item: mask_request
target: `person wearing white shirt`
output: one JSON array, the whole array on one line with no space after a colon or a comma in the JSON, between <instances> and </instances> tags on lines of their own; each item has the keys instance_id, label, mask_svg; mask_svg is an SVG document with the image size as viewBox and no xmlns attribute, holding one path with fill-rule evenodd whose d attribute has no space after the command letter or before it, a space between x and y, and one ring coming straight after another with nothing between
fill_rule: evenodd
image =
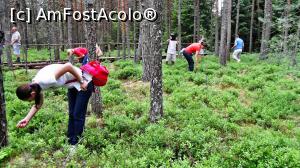
<instances>
[{"instance_id":1,"label":"person wearing white shirt","mask_svg":"<svg viewBox=\"0 0 300 168\"><path fill-rule=\"evenodd\" d=\"M64 87L68 88L69 115L68 133L67 134L69 143L72 145L77 145L79 138L82 134L84 129L85 117L88 103L89 99L92 94L94 87L92 80L87 77L85 77L86 73L81 71L80 69L74 66L70 63L65 64L52 64L45 67L40 70L33 79L31 83L26 84L19 86L16 90L16 94L19 99L25 101L35 101L35 105L33 105L31 109L25 118L20 121L17 125L18 128L23 128L27 126L33 117L39 110L43 106L44 97L42 91L52 88Z\"/></svg>"},{"instance_id":2,"label":"person wearing white shirt","mask_svg":"<svg viewBox=\"0 0 300 168\"><path fill-rule=\"evenodd\" d=\"M169 64L174 64L176 60L177 47L178 41L177 43L175 34L171 34L170 39L168 41L169 43L167 51L166 63Z\"/></svg>"},{"instance_id":3,"label":"person wearing white shirt","mask_svg":"<svg viewBox=\"0 0 300 168\"><path fill-rule=\"evenodd\" d=\"M13 52L15 56L16 54L17 60L16 62L20 62L20 56L21 40L21 36L17 29L18 28L14 26L11 31L12 31L11 45L13 46Z\"/></svg>"}]
</instances>

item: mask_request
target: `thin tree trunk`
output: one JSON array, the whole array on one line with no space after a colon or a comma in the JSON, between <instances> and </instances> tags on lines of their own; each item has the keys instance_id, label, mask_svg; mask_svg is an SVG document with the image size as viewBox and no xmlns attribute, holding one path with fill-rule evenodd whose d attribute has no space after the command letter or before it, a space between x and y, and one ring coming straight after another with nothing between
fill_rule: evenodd
<instances>
[{"instance_id":1,"label":"thin tree trunk","mask_svg":"<svg viewBox=\"0 0 300 168\"><path fill-rule=\"evenodd\" d=\"M57 22L54 22L49 24L53 24L52 28L53 28L52 38L54 43L55 43L54 48L54 59L56 60L60 60L60 46L58 45L60 42L59 38L60 36L59 23ZM52 7L51 5L52 9L50 10L54 9L58 9L59 7L58 8L58 3L54 0L52 2Z\"/></svg>"},{"instance_id":2,"label":"thin tree trunk","mask_svg":"<svg viewBox=\"0 0 300 168\"><path fill-rule=\"evenodd\" d=\"M137 22L135 21L133 21L133 25L134 23L133 27L134 28L133 31L134 38L133 36L134 50L134 62L137 63L138 63L139 60L138 59L137 53L136 42L137 30L136 32L137 28ZM137 1L134 1L134 10L137 11L137 7L138 3Z\"/></svg>"},{"instance_id":3,"label":"thin tree trunk","mask_svg":"<svg viewBox=\"0 0 300 168\"><path fill-rule=\"evenodd\" d=\"M4 89L4 83L2 69L2 63L0 66L0 105L1 103L0 108L0 150L3 147L8 145L7 125L6 112L5 100Z\"/></svg>"},{"instance_id":4,"label":"thin tree trunk","mask_svg":"<svg viewBox=\"0 0 300 168\"><path fill-rule=\"evenodd\" d=\"M224 66L226 65L226 56L227 34L228 23L227 22L228 17L227 15L228 9L227 11L228 7L228 3L226 3L223 1L222 13L221 30L220 47L219 46L220 50L220 53L219 51L220 57L220 64Z\"/></svg>"},{"instance_id":5,"label":"thin tree trunk","mask_svg":"<svg viewBox=\"0 0 300 168\"><path fill-rule=\"evenodd\" d=\"M299 46L297 45L299 45L300 37L300 24L298 24L298 28L296 36L296 41L294 49L292 54L291 55L291 62L292 66L296 66L297 64L297 60L296 58L299 50Z\"/></svg>"},{"instance_id":6,"label":"thin tree trunk","mask_svg":"<svg viewBox=\"0 0 300 168\"><path fill-rule=\"evenodd\" d=\"M270 38L271 33L272 15L272 0L265 0L265 7L264 18L263 29L262 38L260 54L260 59L262 60L267 58L268 51L269 47L268 43Z\"/></svg>"},{"instance_id":7,"label":"thin tree trunk","mask_svg":"<svg viewBox=\"0 0 300 168\"><path fill-rule=\"evenodd\" d=\"M148 22L144 20L141 22L142 26L142 36L143 34L142 43L142 53L143 67L143 71L142 80L145 82L149 82L151 79L151 56L152 54L149 45L149 40L153 39L150 34L151 28L151 24ZM141 0L142 6L142 10L144 11L150 4L149 0Z\"/></svg>"},{"instance_id":8,"label":"thin tree trunk","mask_svg":"<svg viewBox=\"0 0 300 168\"><path fill-rule=\"evenodd\" d=\"M162 34L161 23L162 19L161 15L162 7L162 1L159 1L151 0L153 4L153 8L158 12L158 19L154 22L152 22L149 31L150 29L150 34L152 38L148 39L150 40L150 45L148 42L148 46L153 54L151 65L153 71L152 72L150 84L151 103L150 116L150 120L151 122L155 122L159 120L163 115L163 101L162 80L162 65L161 46L161 38Z\"/></svg>"},{"instance_id":9,"label":"thin tree trunk","mask_svg":"<svg viewBox=\"0 0 300 168\"><path fill-rule=\"evenodd\" d=\"M215 55L218 56L219 56L219 5L218 0L215 0L216 15L215 16Z\"/></svg>"},{"instance_id":10,"label":"thin tree trunk","mask_svg":"<svg viewBox=\"0 0 300 168\"><path fill-rule=\"evenodd\" d=\"M228 25L227 32L227 38L226 57L229 62L230 60L230 52L231 46L230 48L231 44L231 20L232 4L232 0L227 0L228 5L227 8L228 12L227 13L227 27Z\"/></svg>"},{"instance_id":11,"label":"thin tree trunk","mask_svg":"<svg viewBox=\"0 0 300 168\"><path fill-rule=\"evenodd\" d=\"M33 28L34 33L33 31L35 38L35 42L37 50L40 50L41 48L42 47L36 44L39 44L39 38L37 28L38 24L34 18L33 20L33 24L31 24ZM37 8L35 4L37 3L33 0L31 0L32 14L33 16L31 17L36 18L36 12Z\"/></svg>"},{"instance_id":12,"label":"thin tree trunk","mask_svg":"<svg viewBox=\"0 0 300 168\"><path fill-rule=\"evenodd\" d=\"M92 22L86 22L87 34L87 38L88 36L86 43L89 50L89 56L93 59L95 60L97 57L95 52L96 48L96 27L95 22L91 21ZM102 104L102 100L100 88L97 88L95 85L96 92L92 94L91 103L92 107L92 111L96 114L97 117L101 117L102 115L103 108ZM91 11L94 7L93 0L87 0L87 2L86 7L87 11Z\"/></svg>"},{"instance_id":13,"label":"thin tree trunk","mask_svg":"<svg viewBox=\"0 0 300 168\"><path fill-rule=\"evenodd\" d=\"M237 9L236 22L235 30L235 34L236 36L239 32L239 21L240 7L240 0L238 0L237 3Z\"/></svg>"},{"instance_id":14,"label":"thin tree trunk","mask_svg":"<svg viewBox=\"0 0 300 168\"><path fill-rule=\"evenodd\" d=\"M29 45L27 44L29 43L28 40L28 24L25 22L23 22L22 25L23 25L24 33L24 39L25 43L24 48L25 59L25 63L26 75L28 72L28 68L27 64L28 52ZM25 11L27 7L26 2L25 0L21 0L21 8L24 12Z\"/></svg>"},{"instance_id":15,"label":"thin tree trunk","mask_svg":"<svg viewBox=\"0 0 300 168\"><path fill-rule=\"evenodd\" d=\"M121 22L121 28L122 44L123 58L125 61L126 57L126 27L125 22ZM121 0L121 8L124 12L125 7L124 0Z\"/></svg>"},{"instance_id":16,"label":"thin tree trunk","mask_svg":"<svg viewBox=\"0 0 300 168\"><path fill-rule=\"evenodd\" d=\"M179 0L178 5L178 46L179 52L181 50L182 46L181 30L181 12L182 0Z\"/></svg>"},{"instance_id":17,"label":"thin tree trunk","mask_svg":"<svg viewBox=\"0 0 300 168\"><path fill-rule=\"evenodd\" d=\"M253 46L253 31L254 17L255 2L255 0L252 0L251 15L250 31L250 35L249 48L249 52L252 52Z\"/></svg>"},{"instance_id":18,"label":"thin tree trunk","mask_svg":"<svg viewBox=\"0 0 300 168\"><path fill-rule=\"evenodd\" d=\"M126 38L127 50L128 58L130 58L131 54L130 39L130 23L128 20L125 24L126 30ZM124 0L125 2L125 11L128 11L129 9L129 7L128 0Z\"/></svg>"},{"instance_id":19,"label":"thin tree trunk","mask_svg":"<svg viewBox=\"0 0 300 168\"><path fill-rule=\"evenodd\" d=\"M139 22L138 37L138 43L137 56L137 60L140 61L140 59L142 56L142 27L143 29L142 24L142 22ZM144 12L142 10L141 1L142 0L138 0L138 7L140 12Z\"/></svg>"},{"instance_id":20,"label":"thin tree trunk","mask_svg":"<svg viewBox=\"0 0 300 168\"><path fill-rule=\"evenodd\" d=\"M289 16L291 5L291 0L287 0L287 5L285 13L284 24L284 40L283 45L284 51L283 49L284 54L287 54L288 50L288 39L289 27L290 29L289 24Z\"/></svg>"},{"instance_id":21,"label":"thin tree trunk","mask_svg":"<svg viewBox=\"0 0 300 168\"><path fill-rule=\"evenodd\" d=\"M4 147L8 145L7 124L6 113L5 100L4 83L2 69L2 65L4 64L0 64L0 148ZM5 30L5 41L7 42L9 41L7 41L10 36L9 35L9 28L10 28L8 24L3 24L3 22L8 23L9 23L9 15L8 11L9 10L5 11L4 18L1 18L1 29ZM1 1L1 5L3 5L4 9L7 9L9 5L7 4L9 3L2 3ZM6 51L10 50L9 45L6 45ZM2 55L0 55L0 57L1 59Z\"/></svg>"},{"instance_id":22,"label":"thin tree trunk","mask_svg":"<svg viewBox=\"0 0 300 168\"><path fill-rule=\"evenodd\" d=\"M121 23L119 19L118 19L117 34L117 46L118 54L118 58L121 58L120 53L120 44L119 46L120 42L120 25ZM119 12L121 8L120 7L120 0L116 0L119 2L117 3L118 5L117 9L118 11Z\"/></svg>"},{"instance_id":23,"label":"thin tree trunk","mask_svg":"<svg viewBox=\"0 0 300 168\"><path fill-rule=\"evenodd\" d=\"M72 43L73 43L72 34L72 28L73 30L72 26L73 28L72 24L72 20L70 16L67 20L67 40L68 38L67 43L67 48L73 48ZM72 0L67 0L67 8L72 8Z\"/></svg>"},{"instance_id":24,"label":"thin tree trunk","mask_svg":"<svg viewBox=\"0 0 300 168\"><path fill-rule=\"evenodd\" d=\"M194 0L194 8L195 6L194 11L194 31L193 40L194 42L198 41L199 37L199 32L200 26L199 19L200 21L199 16L200 18L199 13L200 7L199 0Z\"/></svg>"}]
</instances>

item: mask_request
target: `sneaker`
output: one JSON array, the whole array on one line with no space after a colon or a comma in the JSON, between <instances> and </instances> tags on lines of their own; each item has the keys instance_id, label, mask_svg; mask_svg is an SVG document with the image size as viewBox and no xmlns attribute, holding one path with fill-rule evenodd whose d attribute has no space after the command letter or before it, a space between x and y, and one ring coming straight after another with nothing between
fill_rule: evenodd
<instances>
[{"instance_id":1,"label":"sneaker","mask_svg":"<svg viewBox=\"0 0 300 168\"><path fill-rule=\"evenodd\" d=\"M71 146L69 150L69 156L71 156L71 157L75 155L77 150L77 146L75 145L71 145Z\"/></svg>"}]
</instances>

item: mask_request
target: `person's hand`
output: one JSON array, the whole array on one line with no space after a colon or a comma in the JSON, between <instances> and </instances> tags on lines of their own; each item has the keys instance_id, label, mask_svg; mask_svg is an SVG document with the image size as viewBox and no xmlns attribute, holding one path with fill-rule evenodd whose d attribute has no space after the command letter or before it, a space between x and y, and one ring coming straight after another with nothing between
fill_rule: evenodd
<instances>
[{"instance_id":1,"label":"person's hand","mask_svg":"<svg viewBox=\"0 0 300 168\"><path fill-rule=\"evenodd\" d=\"M19 122L17 125L18 128L23 128L27 126L29 122L29 120L25 118L20 121Z\"/></svg>"},{"instance_id":2,"label":"person's hand","mask_svg":"<svg viewBox=\"0 0 300 168\"><path fill-rule=\"evenodd\" d=\"M87 89L88 84L84 79L82 84L80 84L81 89L84 91L88 90Z\"/></svg>"}]
</instances>

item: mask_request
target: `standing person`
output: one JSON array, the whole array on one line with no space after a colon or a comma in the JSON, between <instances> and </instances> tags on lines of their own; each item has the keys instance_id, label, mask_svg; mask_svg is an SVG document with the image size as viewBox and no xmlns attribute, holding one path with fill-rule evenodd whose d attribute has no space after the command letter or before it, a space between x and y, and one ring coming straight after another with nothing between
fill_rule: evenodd
<instances>
[{"instance_id":1,"label":"standing person","mask_svg":"<svg viewBox=\"0 0 300 168\"><path fill-rule=\"evenodd\" d=\"M89 57L88 50L87 48L79 47L78 48L68 49L67 52L68 57L72 57L70 56L74 55L78 58L80 63L82 63L82 65L84 65L88 63L89 61ZM103 54L99 46L96 43L96 55L99 56L103 55Z\"/></svg>"},{"instance_id":2,"label":"standing person","mask_svg":"<svg viewBox=\"0 0 300 168\"><path fill-rule=\"evenodd\" d=\"M17 29L18 28L14 26L11 31L12 33L11 44L13 47L13 52L15 56L16 54L17 59L16 62L20 63L20 56L21 40L21 36Z\"/></svg>"},{"instance_id":3,"label":"standing person","mask_svg":"<svg viewBox=\"0 0 300 168\"><path fill-rule=\"evenodd\" d=\"M236 35L234 46L231 48L234 48L233 59L234 59L238 62L240 62L240 57L244 47L244 42L240 37L239 39L239 35Z\"/></svg>"},{"instance_id":4,"label":"standing person","mask_svg":"<svg viewBox=\"0 0 300 168\"><path fill-rule=\"evenodd\" d=\"M1 29L0 32L0 64L2 64L2 56L4 43L5 39L5 35L3 31Z\"/></svg>"},{"instance_id":5,"label":"standing person","mask_svg":"<svg viewBox=\"0 0 300 168\"><path fill-rule=\"evenodd\" d=\"M201 60L201 57L200 52L202 48L203 50L202 40L199 40L198 43L193 43L187 47L183 50L183 54L186 59L188 63L188 65L189 71L193 71L194 69L194 64L193 55L195 52L196 62L196 67L198 67L198 60Z\"/></svg>"},{"instance_id":6,"label":"standing person","mask_svg":"<svg viewBox=\"0 0 300 168\"><path fill-rule=\"evenodd\" d=\"M170 39L168 41L169 43L167 51L166 63L169 64L174 64L176 60L177 45L178 43L176 39L176 35L172 33L170 36Z\"/></svg>"},{"instance_id":7,"label":"standing person","mask_svg":"<svg viewBox=\"0 0 300 168\"><path fill-rule=\"evenodd\" d=\"M25 118L20 121L17 125L18 128L23 128L27 126L33 117L39 110L43 104L44 96L42 91L52 88L62 87L63 86L69 88L68 96L69 110L68 136L68 141L71 145L76 145L79 140L79 136L81 136L83 132L85 123L85 117L87 109L88 102L91 95L94 87L93 82L86 77L87 73L82 73L82 71L78 68L69 63L64 64L55 64L49 65L41 69L34 78L31 83L25 84L17 88L16 93L17 97L22 100L27 101L35 101L35 105L33 105L31 109Z\"/></svg>"}]
</instances>

